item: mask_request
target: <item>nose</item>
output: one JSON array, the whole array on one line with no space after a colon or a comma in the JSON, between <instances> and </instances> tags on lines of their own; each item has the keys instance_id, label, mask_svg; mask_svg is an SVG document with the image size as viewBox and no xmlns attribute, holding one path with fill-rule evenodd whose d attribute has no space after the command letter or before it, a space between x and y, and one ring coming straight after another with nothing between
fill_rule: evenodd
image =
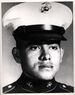
<instances>
[{"instance_id":1,"label":"nose","mask_svg":"<svg viewBox=\"0 0 75 95\"><path fill-rule=\"evenodd\" d=\"M45 47L42 47L41 53L39 57L39 60L44 61L52 59L51 58L50 54L49 53L48 48L44 46Z\"/></svg>"},{"instance_id":2,"label":"nose","mask_svg":"<svg viewBox=\"0 0 75 95\"><path fill-rule=\"evenodd\" d=\"M42 61L50 60L50 58L49 54L44 55L40 56L40 58L38 58Z\"/></svg>"}]
</instances>

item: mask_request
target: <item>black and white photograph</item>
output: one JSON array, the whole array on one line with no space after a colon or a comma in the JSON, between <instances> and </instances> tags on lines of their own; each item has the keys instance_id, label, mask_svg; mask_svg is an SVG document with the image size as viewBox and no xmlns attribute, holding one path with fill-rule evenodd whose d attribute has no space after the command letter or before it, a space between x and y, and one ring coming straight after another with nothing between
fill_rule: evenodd
<instances>
[{"instance_id":1,"label":"black and white photograph","mask_svg":"<svg viewBox=\"0 0 75 95\"><path fill-rule=\"evenodd\" d=\"M4 94L8 94L33 93L33 94L38 93L46 93L44 94L51 93L65 93L68 95L70 92L73 95L74 91L74 43L73 18L73 12L74 14L73 5L74 1L68 1L64 0L66 1L53 1L29 2L5 2L1 2L1 11L2 33L2 60L1 83L2 95Z\"/></svg>"}]
</instances>

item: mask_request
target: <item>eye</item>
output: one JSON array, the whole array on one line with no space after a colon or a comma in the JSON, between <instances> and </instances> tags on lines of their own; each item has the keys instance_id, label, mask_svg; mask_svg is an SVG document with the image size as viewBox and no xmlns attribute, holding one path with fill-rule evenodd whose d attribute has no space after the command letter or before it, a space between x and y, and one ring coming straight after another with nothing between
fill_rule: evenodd
<instances>
[{"instance_id":1,"label":"eye","mask_svg":"<svg viewBox=\"0 0 75 95\"><path fill-rule=\"evenodd\" d=\"M56 50L58 49L58 46L49 46L49 49Z\"/></svg>"},{"instance_id":2,"label":"eye","mask_svg":"<svg viewBox=\"0 0 75 95\"><path fill-rule=\"evenodd\" d=\"M52 46L52 49L57 50L59 48L56 46Z\"/></svg>"},{"instance_id":3,"label":"eye","mask_svg":"<svg viewBox=\"0 0 75 95\"><path fill-rule=\"evenodd\" d=\"M31 45L29 48L29 50L30 50L34 51L39 49L42 48L38 45Z\"/></svg>"}]
</instances>

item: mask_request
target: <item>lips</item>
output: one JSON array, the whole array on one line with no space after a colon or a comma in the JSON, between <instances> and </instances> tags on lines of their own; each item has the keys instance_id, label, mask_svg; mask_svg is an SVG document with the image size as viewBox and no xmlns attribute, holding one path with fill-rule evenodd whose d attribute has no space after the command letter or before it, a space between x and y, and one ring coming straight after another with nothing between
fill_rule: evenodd
<instances>
[{"instance_id":1,"label":"lips","mask_svg":"<svg viewBox=\"0 0 75 95\"><path fill-rule=\"evenodd\" d=\"M46 64L39 65L39 68L42 69L47 68L51 68L52 70L53 66L54 65L47 64Z\"/></svg>"}]
</instances>

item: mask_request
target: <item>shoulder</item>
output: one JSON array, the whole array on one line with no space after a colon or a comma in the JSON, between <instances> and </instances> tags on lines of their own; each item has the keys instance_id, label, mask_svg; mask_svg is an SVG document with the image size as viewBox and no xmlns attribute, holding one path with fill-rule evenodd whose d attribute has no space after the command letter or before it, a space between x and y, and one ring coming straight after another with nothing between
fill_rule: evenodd
<instances>
[{"instance_id":1,"label":"shoulder","mask_svg":"<svg viewBox=\"0 0 75 95\"><path fill-rule=\"evenodd\" d=\"M10 92L15 89L16 85L15 81L14 83L8 85L4 87L3 88L3 93L7 93Z\"/></svg>"},{"instance_id":2,"label":"shoulder","mask_svg":"<svg viewBox=\"0 0 75 95\"><path fill-rule=\"evenodd\" d=\"M57 88L62 92L73 92L74 90L74 88L72 86L64 84L65 83L61 83L57 82Z\"/></svg>"},{"instance_id":3,"label":"shoulder","mask_svg":"<svg viewBox=\"0 0 75 95\"><path fill-rule=\"evenodd\" d=\"M3 88L3 92L4 94L11 93L29 93L33 91L28 90L25 86L25 90L21 85L21 83L19 84L17 80L16 82L15 82L4 87Z\"/></svg>"}]
</instances>

